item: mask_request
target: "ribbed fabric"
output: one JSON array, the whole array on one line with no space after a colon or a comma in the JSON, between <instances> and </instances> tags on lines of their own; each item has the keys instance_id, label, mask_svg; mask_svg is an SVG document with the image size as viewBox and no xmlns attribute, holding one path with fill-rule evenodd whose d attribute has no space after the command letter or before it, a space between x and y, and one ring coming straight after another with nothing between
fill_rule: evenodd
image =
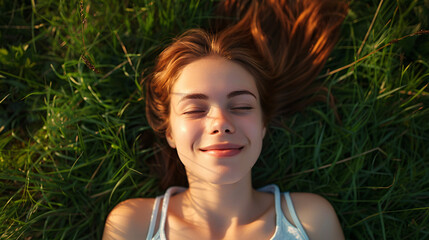
<instances>
[{"instance_id":1,"label":"ribbed fabric","mask_svg":"<svg viewBox=\"0 0 429 240\"><path fill-rule=\"evenodd\" d=\"M289 192L280 193L278 186L271 184L257 190L260 191L274 193L276 217L276 227L274 235L269 240L307 240L309 239L300 222L294 208ZM146 240L166 240L165 231L164 231L170 197L176 193L182 192L186 190L186 188L180 187L172 187L167 190L165 194L156 198L151 216L151 220ZM285 217L281 208L281 194L285 197L289 211L295 225L292 225ZM159 228L157 232L153 235L156 223L161 199L164 199L161 209L161 215Z\"/></svg>"}]
</instances>

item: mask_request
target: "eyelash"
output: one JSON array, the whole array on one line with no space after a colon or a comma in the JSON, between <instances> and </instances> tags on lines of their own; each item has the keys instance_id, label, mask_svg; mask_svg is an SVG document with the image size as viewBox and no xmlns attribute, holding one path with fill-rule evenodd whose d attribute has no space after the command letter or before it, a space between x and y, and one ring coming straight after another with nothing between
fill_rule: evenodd
<instances>
[{"instance_id":1,"label":"eyelash","mask_svg":"<svg viewBox=\"0 0 429 240\"><path fill-rule=\"evenodd\" d=\"M242 107L236 107L230 108L233 110L250 110L254 108L250 106L244 106Z\"/></svg>"},{"instance_id":2,"label":"eyelash","mask_svg":"<svg viewBox=\"0 0 429 240\"><path fill-rule=\"evenodd\" d=\"M203 110L191 110L193 111L189 111L182 113L186 115L191 114L200 114L206 112Z\"/></svg>"}]
</instances>

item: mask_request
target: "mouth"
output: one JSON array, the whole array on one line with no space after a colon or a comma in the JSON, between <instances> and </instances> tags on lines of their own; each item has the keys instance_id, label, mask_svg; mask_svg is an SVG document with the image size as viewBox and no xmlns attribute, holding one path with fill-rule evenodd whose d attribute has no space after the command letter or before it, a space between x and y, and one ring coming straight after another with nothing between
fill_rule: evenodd
<instances>
[{"instance_id":1,"label":"mouth","mask_svg":"<svg viewBox=\"0 0 429 240\"><path fill-rule=\"evenodd\" d=\"M206 147L200 148L200 151L215 157L231 157L236 155L240 153L244 146L240 145L232 144L214 144L216 145L211 145Z\"/></svg>"}]
</instances>

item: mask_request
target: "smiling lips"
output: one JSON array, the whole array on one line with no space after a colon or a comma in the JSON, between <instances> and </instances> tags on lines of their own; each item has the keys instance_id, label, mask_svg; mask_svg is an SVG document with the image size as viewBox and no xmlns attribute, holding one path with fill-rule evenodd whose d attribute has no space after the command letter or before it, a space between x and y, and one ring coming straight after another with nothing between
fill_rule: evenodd
<instances>
[{"instance_id":1,"label":"smiling lips","mask_svg":"<svg viewBox=\"0 0 429 240\"><path fill-rule=\"evenodd\" d=\"M215 157L231 157L236 155L239 153L240 153L244 146L240 145L232 144L215 144L206 147L200 148L201 151L205 153L209 154Z\"/></svg>"}]
</instances>

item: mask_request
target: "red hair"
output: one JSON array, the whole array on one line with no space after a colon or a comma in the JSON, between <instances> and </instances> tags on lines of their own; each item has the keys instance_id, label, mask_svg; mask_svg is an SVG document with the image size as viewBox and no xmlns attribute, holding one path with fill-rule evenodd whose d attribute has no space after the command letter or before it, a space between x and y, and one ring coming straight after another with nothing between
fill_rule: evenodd
<instances>
[{"instance_id":1,"label":"red hair","mask_svg":"<svg viewBox=\"0 0 429 240\"><path fill-rule=\"evenodd\" d=\"M169 114L170 92L173 85L184 67L190 63L203 57L215 55L236 62L252 74L255 79L261 101L265 125L273 118L280 115L287 116L301 110L310 103L320 99L317 94L324 89L320 82L314 81L322 69L337 40L339 33L338 29L345 17L347 10L346 2L323 0L297 0L293 1L281 0L268 0L264 1L246 0L241 1L227 0L219 4L219 12L224 18L216 21L212 30L190 29L178 38L159 55L154 70L146 79L146 111L147 119L151 127L163 138L169 129ZM186 185L186 175L184 167L178 158L176 151L168 146L164 139L159 146L161 151L155 154L155 167L161 177L161 187L166 188L172 185Z\"/></svg>"}]
</instances>

